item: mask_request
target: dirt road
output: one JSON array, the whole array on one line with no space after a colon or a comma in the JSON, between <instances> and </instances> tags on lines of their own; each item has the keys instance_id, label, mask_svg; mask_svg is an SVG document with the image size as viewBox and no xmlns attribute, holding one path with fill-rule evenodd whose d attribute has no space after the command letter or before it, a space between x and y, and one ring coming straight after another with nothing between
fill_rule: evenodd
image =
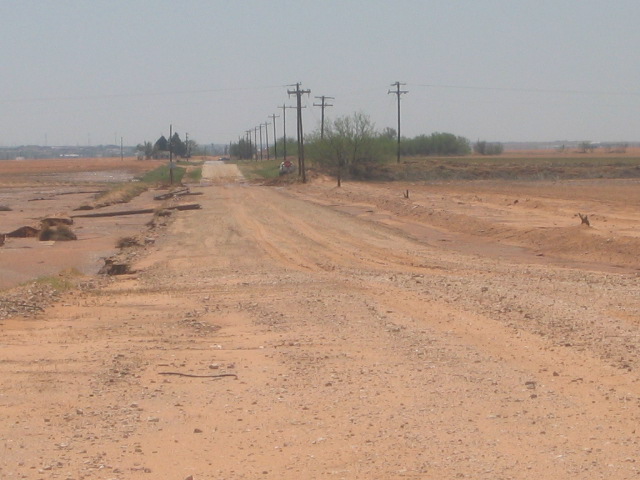
<instances>
[{"instance_id":1,"label":"dirt road","mask_svg":"<svg viewBox=\"0 0 640 480\"><path fill-rule=\"evenodd\" d=\"M310 185L284 188L247 185L230 166L205 168L200 210L179 213L154 248L135 264L138 274L115 278L96 289L73 293L38 317L6 319L0 327L0 477L10 479L351 479L638 479L640 464L637 426L640 415L639 344L640 292L637 258L637 206L628 202L637 185L615 185L616 194L593 195L594 189L575 184L535 191L524 186L508 192L498 186L385 186L346 184L340 190L319 179ZM576 225L575 207L587 207L605 227L589 229Z\"/></svg>"}]
</instances>

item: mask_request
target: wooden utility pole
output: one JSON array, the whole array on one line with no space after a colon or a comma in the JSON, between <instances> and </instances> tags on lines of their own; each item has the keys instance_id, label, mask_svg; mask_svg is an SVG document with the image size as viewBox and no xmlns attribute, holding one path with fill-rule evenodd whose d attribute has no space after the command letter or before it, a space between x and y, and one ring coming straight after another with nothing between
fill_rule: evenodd
<instances>
[{"instance_id":1,"label":"wooden utility pole","mask_svg":"<svg viewBox=\"0 0 640 480\"><path fill-rule=\"evenodd\" d=\"M172 125L170 125L169 145L169 150L170 160L169 164L170 184L172 187L174 179L173 171L174 167L173 163L172 146Z\"/></svg>"},{"instance_id":2,"label":"wooden utility pole","mask_svg":"<svg viewBox=\"0 0 640 480\"><path fill-rule=\"evenodd\" d=\"M400 90L401 85L405 85L405 83L401 83L397 81L390 86L396 86L396 90L389 90L388 94L392 93L397 95L397 163L400 163L400 143L401 139L400 122L401 117L400 114L400 99L402 94L409 93L405 90Z\"/></svg>"},{"instance_id":3,"label":"wooden utility pole","mask_svg":"<svg viewBox=\"0 0 640 480\"><path fill-rule=\"evenodd\" d=\"M274 156L277 161L277 143L276 128L276 124L275 119L280 117L278 115L273 114L268 117L272 119L273 129L274 149Z\"/></svg>"},{"instance_id":4,"label":"wooden utility pole","mask_svg":"<svg viewBox=\"0 0 640 480\"><path fill-rule=\"evenodd\" d=\"M310 90L300 90L301 82L295 84L296 90L288 90L289 96L296 95L297 103L297 122L298 144L298 157L299 175L301 175L303 183L306 183L306 177L304 153L304 141L302 117L302 107L301 98L303 94L310 94Z\"/></svg>"},{"instance_id":5,"label":"wooden utility pole","mask_svg":"<svg viewBox=\"0 0 640 480\"><path fill-rule=\"evenodd\" d=\"M263 160L263 147L262 134L262 130L263 124L260 124L258 128L259 128L260 134L260 160Z\"/></svg>"},{"instance_id":6,"label":"wooden utility pole","mask_svg":"<svg viewBox=\"0 0 640 480\"><path fill-rule=\"evenodd\" d=\"M249 155L245 158L251 159L252 157L252 152L253 146L252 148L251 134L251 130L246 130L245 132L246 134L248 149L245 153L245 155Z\"/></svg>"},{"instance_id":7,"label":"wooden utility pole","mask_svg":"<svg viewBox=\"0 0 640 480\"><path fill-rule=\"evenodd\" d=\"M254 127L254 144L256 151L256 162L258 158L257 149L257 131L258 127ZM253 155L253 150L252 152L252 157Z\"/></svg>"},{"instance_id":8,"label":"wooden utility pole","mask_svg":"<svg viewBox=\"0 0 640 480\"><path fill-rule=\"evenodd\" d=\"M327 99L336 99L333 97L326 96L322 95L324 96L316 96L315 98L321 99L321 103L319 104L314 103L313 105L316 106L320 106L321 108L321 139L325 138L324 137L324 123L325 114L324 116L325 107L329 107L333 106L332 104L328 104L324 101Z\"/></svg>"},{"instance_id":9,"label":"wooden utility pole","mask_svg":"<svg viewBox=\"0 0 640 480\"><path fill-rule=\"evenodd\" d=\"M247 146L247 150L243 151L242 156L242 158L250 158L251 153L252 149L251 134L251 130L247 130L245 131L245 135ZM245 156L248 155L248 157Z\"/></svg>"},{"instance_id":10,"label":"wooden utility pole","mask_svg":"<svg viewBox=\"0 0 640 480\"><path fill-rule=\"evenodd\" d=\"M270 160L269 143L268 132L268 128L269 124L268 122L264 124L265 130L266 151L267 153L267 160Z\"/></svg>"},{"instance_id":11,"label":"wooden utility pole","mask_svg":"<svg viewBox=\"0 0 640 480\"><path fill-rule=\"evenodd\" d=\"M286 161L287 159L287 147L286 126L286 109L292 109L297 107L286 106L286 104L283 104L282 107L278 107L283 110L283 128L284 150L284 156L283 160Z\"/></svg>"}]
</instances>

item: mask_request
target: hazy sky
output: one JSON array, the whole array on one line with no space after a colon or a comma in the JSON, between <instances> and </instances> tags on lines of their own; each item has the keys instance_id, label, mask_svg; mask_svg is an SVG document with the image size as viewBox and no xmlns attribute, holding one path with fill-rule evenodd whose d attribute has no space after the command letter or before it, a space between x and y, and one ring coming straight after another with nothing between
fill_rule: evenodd
<instances>
[{"instance_id":1,"label":"hazy sky","mask_svg":"<svg viewBox=\"0 0 640 480\"><path fill-rule=\"evenodd\" d=\"M328 119L357 112L367 113L379 129L396 126L396 97L387 91L398 80L409 93L402 96L402 135L442 132L491 141L548 141L560 139L602 141L640 140L640 1L636 0L283 0L80 0L0 0L0 144L94 145L121 142L132 145L168 134L170 123L184 140L186 134L200 143L227 143L278 113L275 130L282 135L282 104L294 105L294 98L288 98L286 85L298 82L311 91L303 114L307 132L319 127L320 117L316 96L335 96L326 112ZM294 110L287 110L287 133L295 133Z\"/></svg>"}]
</instances>

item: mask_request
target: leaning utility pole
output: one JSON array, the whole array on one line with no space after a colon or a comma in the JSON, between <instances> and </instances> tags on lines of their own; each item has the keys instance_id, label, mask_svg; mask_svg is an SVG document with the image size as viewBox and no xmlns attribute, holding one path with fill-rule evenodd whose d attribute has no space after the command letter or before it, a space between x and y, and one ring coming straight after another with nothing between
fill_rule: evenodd
<instances>
[{"instance_id":1,"label":"leaning utility pole","mask_svg":"<svg viewBox=\"0 0 640 480\"><path fill-rule=\"evenodd\" d=\"M277 161L277 143L276 128L276 124L275 119L280 117L278 115L273 114L269 116L268 117L272 119L273 127L274 149L274 156Z\"/></svg>"},{"instance_id":2,"label":"leaning utility pole","mask_svg":"<svg viewBox=\"0 0 640 480\"><path fill-rule=\"evenodd\" d=\"M400 90L400 86L406 84L397 81L390 86L396 86L396 90L389 90L388 94L392 93L397 95L397 156L397 163L400 163L400 142L401 138L400 125L400 96L409 92L405 90Z\"/></svg>"},{"instance_id":3,"label":"leaning utility pole","mask_svg":"<svg viewBox=\"0 0 640 480\"><path fill-rule=\"evenodd\" d=\"M310 94L310 90L300 90L301 82L295 84L296 90L288 90L289 97L295 93L297 100L297 119L298 129L297 127L298 135L298 157L299 175L301 175L303 183L306 183L306 175L304 157L304 142L302 118L302 109L301 98L303 94Z\"/></svg>"},{"instance_id":4,"label":"leaning utility pole","mask_svg":"<svg viewBox=\"0 0 640 480\"><path fill-rule=\"evenodd\" d=\"M316 96L315 98L321 99L321 103L319 104L312 104L315 106L320 106L321 108L321 139L325 138L324 137L324 117L325 119L324 113L325 107L330 107L334 105L325 103L326 98L327 99L336 99L333 97L326 96L322 95L324 96Z\"/></svg>"}]
</instances>

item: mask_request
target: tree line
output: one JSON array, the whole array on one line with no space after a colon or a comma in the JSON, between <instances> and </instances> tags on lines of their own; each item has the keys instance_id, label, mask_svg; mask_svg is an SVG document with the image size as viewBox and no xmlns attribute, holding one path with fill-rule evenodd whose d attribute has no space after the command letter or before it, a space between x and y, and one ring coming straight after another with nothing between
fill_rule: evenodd
<instances>
[{"instance_id":1,"label":"tree line","mask_svg":"<svg viewBox=\"0 0 640 480\"><path fill-rule=\"evenodd\" d=\"M186 142L181 139L179 134L176 131L171 137L170 141L162 134L155 143L146 141L136 147L138 154L148 159L155 158L162 158L168 155L170 152L177 157L188 158L193 154L200 154L199 146L195 141L190 139Z\"/></svg>"},{"instance_id":2,"label":"tree line","mask_svg":"<svg viewBox=\"0 0 640 480\"><path fill-rule=\"evenodd\" d=\"M305 136L305 150L307 155L314 163L323 167L335 175L338 179L346 175L354 177L366 176L368 171L376 164L388 162L396 152L397 144L397 132L389 127L379 132L368 116L362 113L355 113L328 122L322 130L317 130ZM421 135L411 138L402 137L400 144L400 151L402 156L464 156L473 152L483 155L496 155L502 153L502 144L479 141L472 146L468 139L450 133L436 132L429 135ZM256 146L249 140L241 139L230 146L230 155L240 159L258 158ZM297 141L286 138L288 155L297 155ZM282 146L285 139L281 137L277 143L279 152L283 151Z\"/></svg>"}]
</instances>

